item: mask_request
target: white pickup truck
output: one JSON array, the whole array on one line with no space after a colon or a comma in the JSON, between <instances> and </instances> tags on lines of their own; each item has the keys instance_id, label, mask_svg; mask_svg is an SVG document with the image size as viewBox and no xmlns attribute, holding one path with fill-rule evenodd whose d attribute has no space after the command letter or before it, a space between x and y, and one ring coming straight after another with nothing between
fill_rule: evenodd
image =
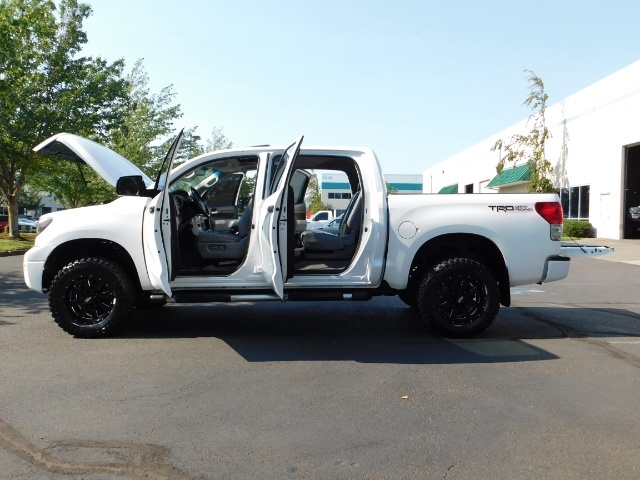
<instances>
[{"instance_id":1,"label":"white pickup truck","mask_svg":"<svg viewBox=\"0 0 640 480\"><path fill-rule=\"evenodd\" d=\"M181 136L174 142L156 179L151 179L119 154L85 138L63 132L43 142L34 150L57 157L88 164L115 188L120 197L110 203L47 214L40 219L35 245L24 257L25 284L39 292L48 293L52 317L65 331L79 337L102 337L113 333L127 322L135 308L162 307L167 301L179 303L284 300L367 300L379 295L397 295L408 305L417 309L428 326L446 336L468 337L486 329L496 317L500 305L510 306L510 287L559 280L568 275L569 259L561 250L563 213L556 194L468 195L389 195L377 158L370 148L301 147L302 136L287 148L257 147L210 152L171 168ZM346 174L353 196L337 232L307 230L305 196L311 169ZM253 191L243 195L242 184L252 177Z\"/></svg>"},{"instance_id":2,"label":"white pickup truck","mask_svg":"<svg viewBox=\"0 0 640 480\"><path fill-rule=\"evenodd\" d=\"M322 210L317 212L310 216L307 220L307 229L312 229L319 228L325 225L330 221L334 220L334 212L329 210Z\"/></svg>"}]
</instances>

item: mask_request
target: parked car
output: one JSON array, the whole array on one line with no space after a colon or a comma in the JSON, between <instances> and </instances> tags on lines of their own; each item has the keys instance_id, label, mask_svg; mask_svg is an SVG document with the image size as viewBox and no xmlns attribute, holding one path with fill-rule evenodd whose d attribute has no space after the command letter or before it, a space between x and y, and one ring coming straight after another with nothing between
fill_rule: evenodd
<instances>
[{"instance_id":1,"label":"parked car","mask_svg":"<svg viewBox=\"0 0 640 480\"><path fill-rule=\"evenodd\" d=\"M20 216L18 220L19 230L25 232L32 233L36 233L37 231L38 224L36 221L25 219L27 218L22 218L22 216Z\"/></svg>"},{"instance_id":2,"label":"parked car","mask_svg":"<svg viewBox=\"0 0 640 480\"><path fill-rule=\"evenodd\" d=\"M313 214L311 217L307 219L307 229L318 229L325 225L329 221L334 220L334 211L324 210L323 211L319 211Z\"/></svg>"},{"instance_id":3,"label":"parked car","mask_svg":"<svg viewBox=\"0 0 640 480\"><path fill-rule=\"evenodd\" d=\"M342 219L343 215L341 215L329 221L323 225L314 229L321 231L335 234L339 234L340 227L342 223Z\"/></svg>"},{"instance_id":4,"label":"parked car","mask_svg":"<svg viewBox=\"0 0 640 480\"><path fill-rule=\"evenodd\" d=\"M33 233L37 232L38 222L31 217L26 215L19 215L18 222L19 230L25 232ZM0 215L0 232L4 232L9 223L8 215Z\"/></svg>"}]
</instances>

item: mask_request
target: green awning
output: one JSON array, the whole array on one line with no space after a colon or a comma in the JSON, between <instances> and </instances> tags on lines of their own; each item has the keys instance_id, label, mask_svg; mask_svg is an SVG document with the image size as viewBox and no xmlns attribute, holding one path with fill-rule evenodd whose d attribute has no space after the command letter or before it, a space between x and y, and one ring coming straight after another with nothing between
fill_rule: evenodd
<instances>
[{"instance_id":1,"label":"green awning","mask_svg":"<svg viewBox=\"0 0 640 480\"><path fill-rule=\"evenodd\" d=\"M457 194L458 192L458 183L450 185L444 187L439 190L438 194Z\"/></svg>"},{"instance_id":2,"label":"green awning","mask_svg":"<svg viewBox=\"0 0 640 480\"><path fill-rule=\"evenodd\" d=\"M509 184L521 182L528 182L531 178L531 172L526 164L507 170L504 170L493 178L485 188L495 188Z\"/></svg>"}]
</instances>

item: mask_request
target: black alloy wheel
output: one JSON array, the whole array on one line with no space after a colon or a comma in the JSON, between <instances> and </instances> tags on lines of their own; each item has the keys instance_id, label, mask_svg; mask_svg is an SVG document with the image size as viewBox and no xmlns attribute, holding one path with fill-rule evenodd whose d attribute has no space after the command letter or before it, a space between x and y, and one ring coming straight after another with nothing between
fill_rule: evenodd
<instances>
[{"instance_id":1,"label":"black alloy wheel","mask_svg":"<svg viewBox=\"0 0 640 480\"><path fill-rule=\"evenodd\" d=\"M120 266L109 260L101 258L83 258L72 262L61 269L52 282L49 294L50 309L57 324L67 332L78 337L93 338L106 336L114 333L127 321L134 307L134 289L128 275Z\"/></svg>"},{"instance_id":2,"label":"black alloy wheel","mask_svg":"<svg viewBox=\"0 0 640 480\"><path fill-rule=\"evenodd\" d=\"M453 258L444 261L435 266L427 272L420 287L418 295L418 307L424 319L429 326L445 336L458 337L468 337L476 334L486 329L493 321L499 309L499 295L497 283L490 271L482 264L474 260L466 258Z\"/></svg>"},{"instance_id":3,"label":"black alloy wheel","mask_svg":"<svg viewBox=\"0 0 640 480\"><path fill-rule=\"evenodd\" d=\"M99 276L91 274L84 274L74 279L69 283L65 292L66 296L65 300L69 307L69 310L75 319L78 325L94 325L104 321L113 310L115 305L115 293L111 285Z\"/></svg>"}]
</instances>

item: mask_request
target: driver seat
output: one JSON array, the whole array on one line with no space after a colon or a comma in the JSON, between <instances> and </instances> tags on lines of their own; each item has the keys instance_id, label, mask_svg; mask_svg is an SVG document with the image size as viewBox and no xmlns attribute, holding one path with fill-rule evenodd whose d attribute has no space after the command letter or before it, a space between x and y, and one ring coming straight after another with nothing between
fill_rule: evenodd
<instances>
[{"instance_id":1,"label":"driver seat","mask_svg":"<svg viewBox=\"0 0 640 480\"><path fill-rule=\"evenodd\" d=\"M228 231L204 231L197 234L195 240L198 253L202 259L223 260L242 260L246 255L248 249L249 235L251 231L253 208L253 196L249 201L243 213L238 220L234 220L230 222L237 230L236 232Z\"/></svg>"}]
</instances>

